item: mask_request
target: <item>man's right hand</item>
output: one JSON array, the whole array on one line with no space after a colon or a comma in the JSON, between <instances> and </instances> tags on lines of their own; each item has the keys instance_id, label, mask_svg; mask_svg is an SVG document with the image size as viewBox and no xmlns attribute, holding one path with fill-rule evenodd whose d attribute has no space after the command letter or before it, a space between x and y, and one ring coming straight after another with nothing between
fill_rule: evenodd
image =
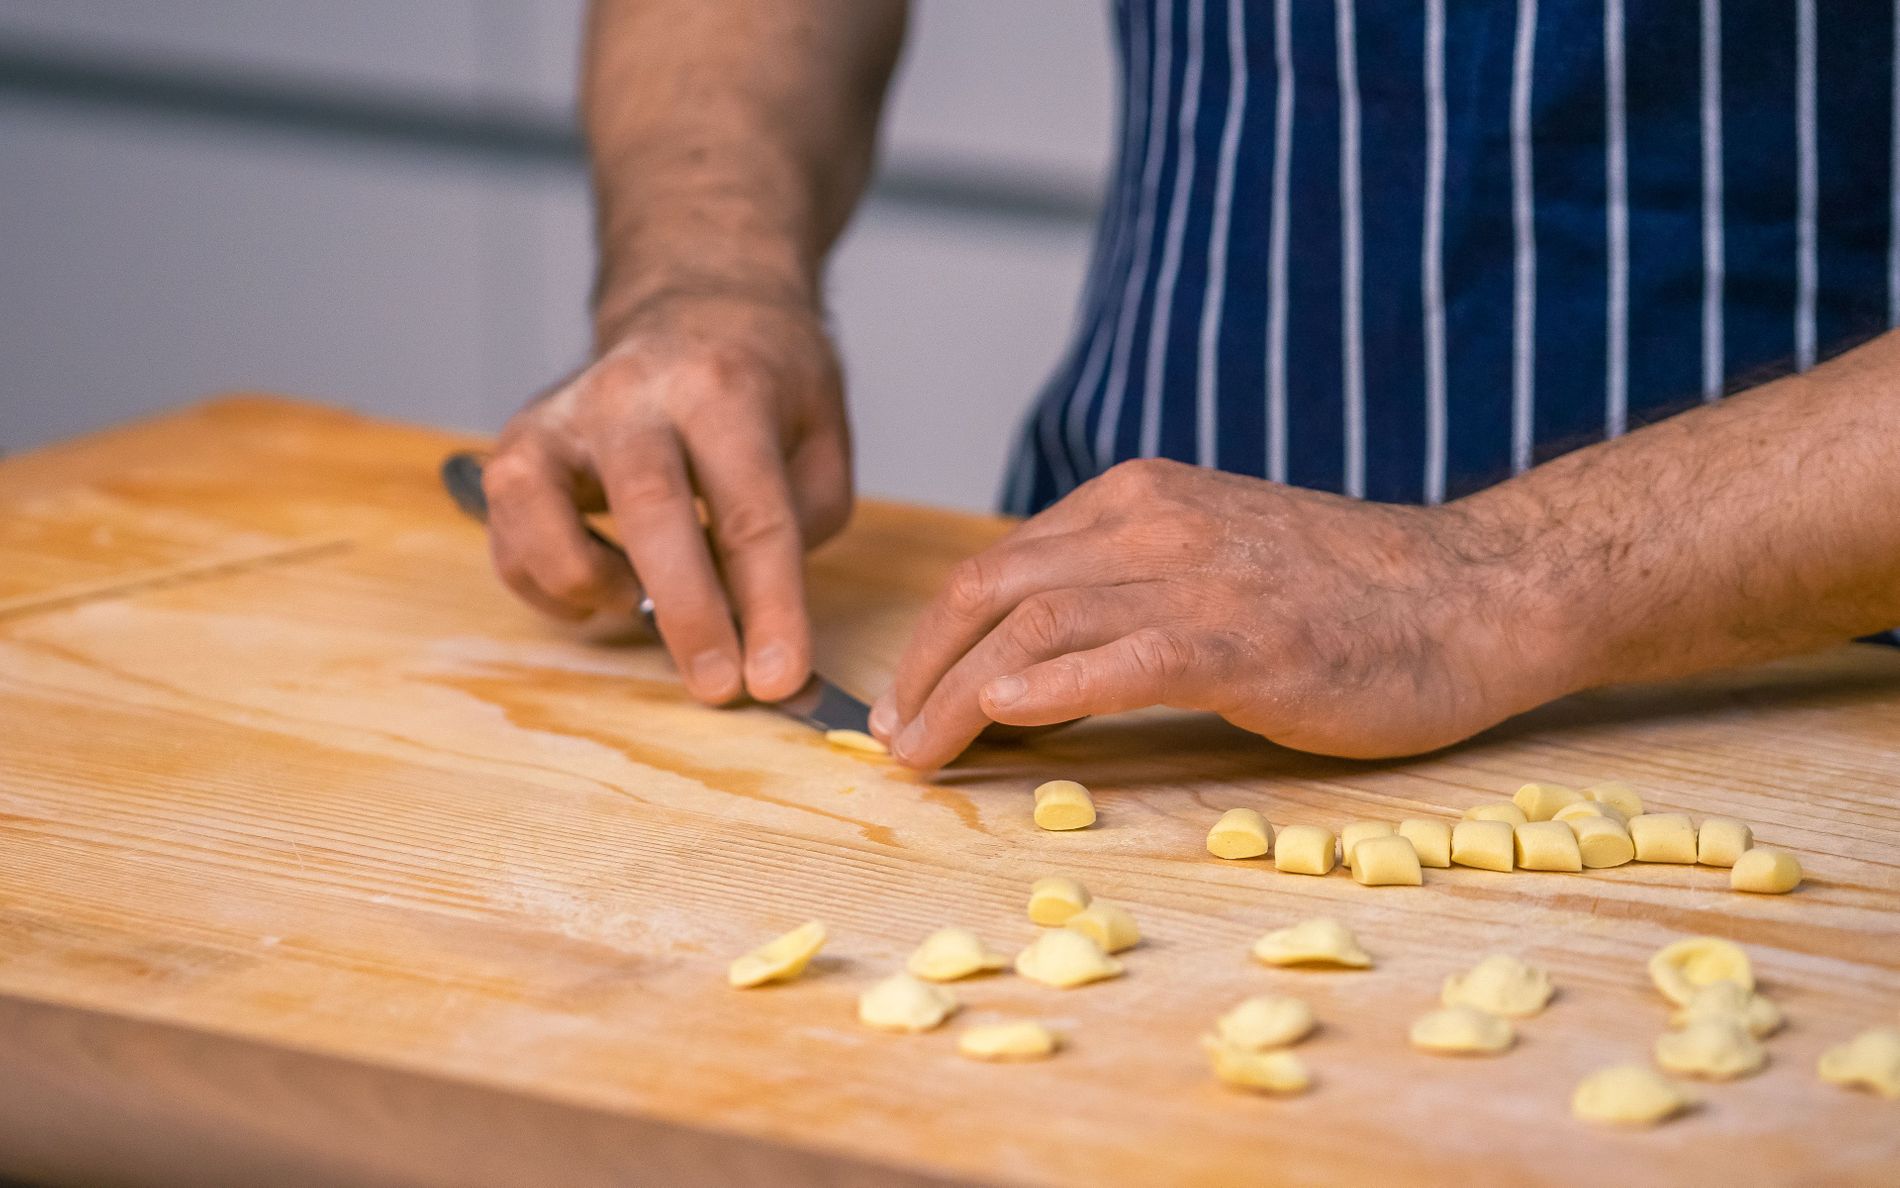
<instances>
[{"instance_id":1,"label":"man's right hand","mask_svg":"<svg viewBox=\"0 0 1900 1188\"><path fill-rule=\"evenodd\" d=\"M852 493L849 446L838 363L817 311L802 302L725 292L676 291L651 297L624 319L596 363L524 407L508 424L485 471L492 558L501 577L520 596L549 615L577 620L599 612L631 614L644 586L672 655L694 697L717 705L744 693L774 701L796 692L810 673L810 635L804 598L802 553L837 532L849 516ZM608 511L624 556L587 535L583 514Z\"/></svg>"}]
</instances>

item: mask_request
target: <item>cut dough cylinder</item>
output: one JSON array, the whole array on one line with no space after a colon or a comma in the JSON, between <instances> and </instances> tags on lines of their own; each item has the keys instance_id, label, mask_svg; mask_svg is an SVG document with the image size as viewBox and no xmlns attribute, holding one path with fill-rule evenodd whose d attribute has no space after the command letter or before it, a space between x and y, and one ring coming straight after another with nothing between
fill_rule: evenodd
<instances>
[{"instance_id":1,"label":"cut dough cylinder","mask_svg":"<svg viewBox=\"0 0 1900 1188\"><path fill-rule=\"evenodd\" d=\"M1052 1055L1059 1046L1058 1036L1040 1023L1032 1020L1018 1020L1001 1023L971 1026L958 1035L958 1049L961 1054L972 1059L991 1061L1018 1061L1042 1059Z\"/></svg>"},{"instance_id":2,"label":"cut dough cylinder","mask_svg":"<svg viewBox=\"0 0 1900 1188\"><path fill-rule=\"evenodd\" d=\"M1526 823L1529 819L1522 809L1511 801L1500 801L1478 805L1468 809L1462 815L1462 820L1487 821L1499 821L1512 825Z\"/></svg>"},{"instance_id":3,"label":"cut dough cylinder","mask_svg":"<svg viewBox=\"0 0 1900 1188\"><path fill-rule=\"evenodd\" d=\"M1216 857L1233 860L1264 856L1271 852L1274 831L1263 815L1253 809L1236 808L1226 811L1210 830L1206 843L1207 850Z\"/></svg>"},{"instance_id":4,"label":"cut dough cylinder","mask_svg":"<svg viewBox=\"0 0 1900 1188\"><path fill-rule=\"evenodd\" d=\"M1583 868L1577 837L1568 823L1545 819L1514 827L1514 856L1517 867L1524 870L1577 872Z\"/></svg>"},{"instance_id":5,"label":"cut dough cylinder","mask_svg":"<svg viewBox=\"0 0 1900 1188\"><path fill-rule=\"evenodd\" d=\"M1223 1083L1239 1088L1279 1094L1301 1093L1311 1085L1311 1077L1303 1061L1294 1053L1284 1050L1252 1051L1211 1039L1203 1043L1210 1056L1214 1073Z\"/></svg>"},{"instance_id":6,"label":"cut dough cylinder","mask_svg":"<svg viewBox=\"0 0 1900 1188\"><path fill-rule=\"evenodd\" d=\"M1050 831L1068 831L1086 828L1096 821L1096 811L1088 791L1082 784L1069 780L1054 780L1039 785L1034 791L1034 821L1040 828Z\"/></svg>"},{"instance_id":7,"label":"cut dough cylinder","mask_svg":"<svg viewBox=\"0 0 1900 1188\"><path fill-rule=\"evenodd\" d=\"M1732 1017L1710 1016L1695 1020L1682 1028L1666 1032L1655 1042L1654 1055L1658 1065L1669 1072L1715 1080L1727 1080L1750 1075L1761 1070L1766 1062L1766 1049L1741 1021Z\"/></svg>"},{"instance_id":8,"label":"cut dough cylinder","mask_svg":"<svg viewBox=\"0 0 1900 1188\"><path fill-rule=\"evenodd\" d=\"M889 755L889 750L885 745L874 737L864 732L850 729L833 729L826 731L823 737L828 744L838 748L879 755Z\"/></svg>"},{"instance_id":9,"label":"cut dough cylinder","mask_svg":"<svg viewBox=\"0 0 1900 1188\"><path fill-rule=\"evenodd\" d=\"M1644 803L1641 796L1633 787L1620 781L1607 781L1584 788L1583 795L1591 801L1614 806L1626 821L1645 812Z\"/></svg>"},{"instance_id":10,"label":"cut dough cylinder","mask_svg":"<svg viewBox=\"0 0 1900 1188\"><path fill-rule=\"evenodd\" d=\"M1274 861L1277 870L1287 873L1324 875L1330 872L1334 864L1334 838L1330 831L1318 826L1308 825L1292 825L1280 830L1275 840Z\"/></svg>"},{"instance_id":11,"label":"cut dough cylinder","mask_svg":"<svg viewBox=\"0 0 1900 1188\"><path fill-rule=\"evenodd\" d=\"M1354 867L1353 850L1360 842L1372 838L1395 834L1394 824L1385 821L1363 820L1348 823L1339 830L1339 848L1341 864L1350 870Z\"/></svg>"},{"instance_id":12,"label":"cut dough cylinder","mask_svg":"<svg viewBox=\"0 0 1900 1188\"><path fill-rule=\"evenodd\" d=\"M1353 873L1356 881L1365 886L1403 885L1417 886L1422 883L1420 861L1410 841L1396 834L1368 838L1358 843Z\"/></svg>"},{"instance_id":13,"label":"cut dough cylinder","mask_svg":"<svg viewBox=\"0 0 1900 1188\"><path fill-rule=\"evenodd\" d=\"M934 1029L958 1009L959 1004L954 995L945 988L925 982L907 973L897 973L879 982L862 993L858 1005L858 1017L861 1023L880 1030L915 1033Z\"/></svg>"},{"instance_id":14,"label":"cut dough cylinder","mask_svg":"<svg viewBox=\"0 0 1900 1188\"><path fill-rule=\"evenodd\" d=\"M1886 1097L1900 1099L1900 1027L1883 1027L1862 1032L1847 1042L1827 1049L1819 1059L1818 1072L1822 1079L1834 1084L1865 1087Z\"/></svg>"},{"instance_id":15,"label":"cut dough cylinder","mask_svg":"<svg viewBox=\"0 0 1900 1188\"><path fill-rule=\"evenodd\" d=\"M1647 1125L1657 1123L1680 1113L1694 1104L1694 1098L1683 1089L1648 1068L1636 1064L1603 1069L1587 1077L1577 1086L1572 1099L1572 1113L1584 1121L1626 1125Z\"/></svg>"},{"instance_id":16,"label":"cut dough cylinder","mask_svg":"<svg viewBox=\"0 0 1900 1188\"><path fill-rule=\"evenodd\" d=\"M1107 955L1093 939L1082 933L1064 929L1047 930L1019 954L1015 963L1016 972L1038 983L1058 988L1070 988L1121 975L1124 969L1120 962Z\"/></svg>"},{"instance_id":17,"label":"cut dough cylinder","mask_svg":"<svg viewBox=\"0 0 1900 1188\"><path fill-rule=\"evenodd\" d=\"M728 970L729 984L736 988L750 988L773 982L792 980L799 976L826 941L825 925L813 920L732 961Z\"/></svg>"},{"instance_id":18,"label":"cut dough cylinder","mask_svg":"<svg viewBox=\"0 0 1900 1188\"><path fill-rule=\"evenodd\" d=\"M1635 855L1634 845L1625 826L1616 818L1605 816L1574 818L1565 822L1574 833L1582 865L1587 869L1601 869L1619 866L1631 862Z\"/></svg>"},{"instance_id":19,"label":"cut dough cylinder","mask_svg":"<svg viewBox=\"0 0 1900 1188\"><path fill-rule=\"evenodd\" d=\"M1076 879L1060 876L1051 876L1036 880L1032 885L1027 911L1032 922L1044 926L1059 926L1089 905L1092 897L1085 887Z\"/></svg>"},{"instance_id":20,"label":"cut dough cylinder","mask_svg":"<svg viewBox=\"0 0 1900 1188\"><path fill-rule=\"evenodd\" d=\"M1679 1006L1687 1006L1702 988L1721 981L1733 982L1743 990L1753 992L1755 984L1751 963L1746 953L1731 941L1711 936L1697 936L1683 939L1666 946L1651 957L1648 967L1653 982L1666 999Z\"/></svg>"},{"instance_id":21,"label":"cut dough cylinder","mask_svg":"<svg viewBox=\"0 0 1900 1188\"><path fill-rule=\"evenodd\" d=\"M1697 836L1688 816L1674 813L1652 813L1632 817L1627 824L1635 849L1635 861L1657 863L1695 863L1697 859Z\"/></svg>"},{"instance_id":22,"label":"cut dough cylinder","mask_svg":"<svg viewBox=\"0 0 1900 1188\"><path fill-rule=\"evenodd\" d=\"M1522 785L1511 799L1524 813L1528 821L1535 822L1549 821L1560 809L1584 801L1585 797L1578 791L1563 785L1533 782Z\"/></svg>"},{"instance_id":23,"label":"cut dough cylinder","mask_svg":"<svg viewBox=\"0 0 1900 1188\"><path fill-rule=\"evenodd\" d=\"M1063 927L1082 933L1097 943L1104 952L1112 954L1128 949L1140 942L1141 934L1134 917L1126 909L1114 904L1097 901L1064 921Z\"/></svg>"},{"instance_id":24,"label":"cut dough cylinder","mask_svg":"<svg viewBox=\"0 0 1900 1188\"><path fill-rule=\"evenodd\" d=\"M1453 831L1451 861L1457 865L1509 873L1514 869L1515 855L1514 827L1510 822L1495 820L1462 820L1455 825Z\"/></svg>"},{"instance_id":25,"label":"cut dough cylinder","mask_svg":"<svg viewBox=\"0 0 1900 1188\"><path fill-rule=\"evenodd\" d=\"M1253 957L1264 963L1279 966L1308 964L1333 965L1354 968L1370 968L1373 963L1371 956L1361 947L1353 933L1338 921L1328 918L1313 918L1293 926L1270 933L1258 940L1252 948Z\"/></svg>"},{"instance_id":26,"label":"cut dough cylinder","mask_svg":"<svg viewBox=\"0 0 1900 1188\"><path fill-rule=\"evenodd\" d=\"M1460 1004L1432 1011L1416 1020L1410 1030L1410 1043L1421 1050L1450 1054L1497 1054L1512 1047L1516 1032L1509 1021L1490 1012L1467 1005Z\"/></svg>"},{"instance_id":27,"label":"cut dough cylinder","mask_svg":"<svg viewBox=\"0 0 1900 1188\"><path fill-rule=\"evenodd\" d=\"M1007 955L988 951L976 933L966 928L946 927L928 936L909 957L906 968L913 975L931 981L952 981L983 972L995 971L1006 967L1011 960Z\"/></svg>"},{"instance_id":28,"label":"cut dough cylinder","mask_svg":"<svg viewBox=\"0 0 1900 1188\"><path fill-rule=\"evenodd\" d=\"M1452 824L1445 820L1412 818L1401 821L1396 832L1411 842L1421 867L1444 868L1451 866L1452 838Z\"/></svg>"},{"instance_id":29,"label":"cut dough cylinder","mask_svg":"<svg viewBox=\"0 0 1900 1188\"><path fill-rule=\"evenodd\" d=\"M1311 1033L1317 1024L1310 1006L1300 999L1277 995L1262 995L1245 999L1216 1020L1214 1037L1219 1041L1241 1049L1255 1051L1294 1044Z\"/></svg>"},{"instance_id":30,"label":"cut dough cylinder","mask_svg":"<svg viewBox=\"0 0 1900 1188\"><path fill-rule=\"evenodd\" d=\"M1797 888L1802 880L1802 868L1794 855L1779 849L1760 847L1749 850L1736 859L1730 873L1731 888L1740 891L1771 894L1787 893Z\"/></svg>"},{"instance_id":31,"label":"cut dough cylinder","mask_svg":"<svg viewBox=\"0 0 1900 1188\"><path fill-rule=\"evenodd\" d=\"M1545 971L1506 954L1493 954L1485 957L1467 972L1449 976L1442 987L1441 1000L1446 1007L1464 1005L1513 1019L1529 1017L1542 1011L1554 993L1554 987Z\"/></svg>"},{"instance_id":32,"label":"cut dough cylinder","mask_svg":"<svg viewBox=\"0 0 1900 1188\"><path fill-rule=\"evenodd\" d=\"M1720 867L1732 867L1738 858L1753 846L1752 831L1748 825L1734 818L1712 817L1704 819L1699 828L1697 860L1699 864Z\"/></svg>"},{"instance_id":33,"label":"cut dough cylinder","mask_svg":"<svg viewBox=\"0 0 1900 1188\"><path fill-rule=\"evenodd\" d=\"M1684 1027L1700 1019L1716 1017L1736 1019L1756 1038L1765 1038L1778 1030L1783 1024L1782 1012L1772 1001L1733 982L1724 980L1711 983L1697 988L1686 1005L1678 1007L1671 1015L1672 1026Z\"/></svg>"}]
</instances>

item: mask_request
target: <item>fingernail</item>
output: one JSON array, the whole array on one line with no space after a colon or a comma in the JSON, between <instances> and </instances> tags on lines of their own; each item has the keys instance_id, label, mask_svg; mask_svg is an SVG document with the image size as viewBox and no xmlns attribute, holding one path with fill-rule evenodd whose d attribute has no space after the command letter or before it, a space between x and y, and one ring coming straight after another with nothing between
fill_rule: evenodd
<instances>
[{"instance_id":1,"label":"fingernail","mask_svg":"<svg viewBox=\"0 0 1900 1188\"><path fill-rule=\"evenodd\" d=\"M920 714L905 727L892 746L893 752L901 759L907 759L925 742L926 726L924 717Z\"/></svg>"},{"instance_id":2,"label":"fingernail","mask_svg":"<svg viewBox=\"0 0 1900 1188\"><path fill-rule=\"evenodd\" d=\"M1009 675L994 680L984 687L984 696L992 705L1005 706L1015 702L1021 698L1027 690L1027 683L1021 676Z\"/></svg>"},{"instance_id":3,"label":"fingernail","mask_svg":"<svg viewBox=\"0 0 1900 1188\"><path fill-rule=\"evenodd\" d=\"M868 720L869 728L874 735L888 741L898 725L894 700L891 694L887 692L876 700L870 712Z\"/></svg>"},{"instance_id":4,"label":"fingernail","mask_svg":"<svg viewBox=\"0 0 1900 1188\"><path fill-rule=\"evenodd\" d=\"M717 650L708 650L695 657L690 666L694 684L704 693L710 695L725 695L731 691L738 675L735 665L727 655Z\"/></svg>"},{"instance_id":5,"label":"fingernail","mask_svg":"<svg viewBox=\"0 0 1900 1188\"><path fill-rule=\"evenodd\" d=\"M756 685L769 685L783 677L789 661L788 651L782 644L772 643L762 648L751 660L752 683Z\"/></svg>"}]
</instances>

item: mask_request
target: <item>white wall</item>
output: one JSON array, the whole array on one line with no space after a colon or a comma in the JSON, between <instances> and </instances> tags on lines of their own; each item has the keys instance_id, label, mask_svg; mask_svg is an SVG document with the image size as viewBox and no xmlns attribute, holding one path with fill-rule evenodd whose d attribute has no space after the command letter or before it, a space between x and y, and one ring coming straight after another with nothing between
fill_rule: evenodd
<instances>
[{"instance_id":1,"label":"white wall","mask_svg":"<svg viewBox=\"0 0 1900 1188\"><path fill-rule=\"evenodd\" d=\"M531 391L583 358L592 254L584 177L574 161L420 145L278 123L265 114L237 119L109 94L87 99L0 81L0 449L16 450L224 389L275 388L413 420L491 430ZM978 197L933 199L925 186L895 186L868 201L833 262L831 300L851 387L865 491L974 508L992 504L1007 435L1063 345L1091 230L1082 215L1097 191L1111 126L1106 19L1094 0L1026 5L923 0L888 125L886 166L899 176L948 179ZM570 119L579 0L532 4L487 0L332 0L322 5L259 4L245 0L0 0L0 50L191 79L233 80L255 91L373 98L481 120L488 112L558 130ZM983 201L980 190L994 180L1044 198L1041 213Z\"/></svg>"}]
</instances>

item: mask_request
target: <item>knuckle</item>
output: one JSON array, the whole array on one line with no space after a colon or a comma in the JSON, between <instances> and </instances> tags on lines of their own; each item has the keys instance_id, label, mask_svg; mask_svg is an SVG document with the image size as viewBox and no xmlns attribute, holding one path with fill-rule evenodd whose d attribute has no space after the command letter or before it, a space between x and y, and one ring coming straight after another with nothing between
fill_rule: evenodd
<instances>
[{"instance_id":1,"label":"knuckle","mask_svg":"<svg viewBox=\"0 0 1900 1188\"><path fill-rule=\"evenodd\" d=\"M790 537L796 538L796 530L789 508L773 500L751 499L733 505L715 518L714 531L721 546L730 552L748 551L766 545L779 543Z\"/></svg>"},{"instance_id":2,"label":"knuckle","mask_svg":"<svg viewBox=\"0 0 1900 1188\"><path fill-rule=\"evenodd\" d=\"M1194 649L1191 643L1177 632L1151 627L1142 629L1129 636L1129 652L1133 666L1140 675L1155 681L1168 681L1187 671L1193 663Z\"/></svg>"},{"instance_id":3,"label":"knuckle","mask_svg":"<svg viewBox=\"0 0 1900 1188\"><path fill-rule=\"evenodd\" d=\"M969 558L961 562L954 568L946 585L944 594L946 605L952 612L965 617L981 616L997 599L1000 588L1000 577L995 573L993 564L979 556Z\"/></svg>"},{"instance_id":4,"label":"knuckle","mask_svg":"<svg viewBox=\"0 0 1900 1188\"><path fill-rule=\"evenodd\" d=\"M1161 489L1176 464L1168 460L1153 458L1129 459L1115 465L1101 476L1101 482L1113 495L1136 496L1154 493Z\"/></svg>"},{"instance_id":5,"label":"knuckle","mask_svg":"<svg viewBox=\"0 0 1900 1188\"><path fill-rule=\"evenodd\" d=\"M617 513L648 511L684 501L687 495L680 482L665 467L635 461L616 474L609 492L610 502Z\"/></svg>"},{"instance_id":6,"label":"knuckle","mask_svg":"<svg viewBox=\"0 0 1900 1188\"><path fill-rule=\"evenodd\" d=\"M508 501L522 491L543 481L541 468L521 452L509 451L500 454L489 460L482 470L482 485L485 496L492 502Z\"/></svg>"},{"instance_id":7,"label":"knuckle","mask_svg":"<svg viewBox=\"0 0 1900 1188\"><path fill-rule=\"evenodd\" d=\"M565 602L586 605L595 601L601 590L600 574L584 559L565 552L545 559L536 574L539 584L552 596Z\"/></svg>"},{"instance_id":8,"label":"knuckle","mask_svg":"<svg viewBox=\"0 0 1900 1188\"><path fill-rule=\"evenodd\" d=\"M1072 609L1063 599L1051 594L1036 594L1022 602L1009 616L1009 635L1018 647L1027 652L1046 654L1066 650L1075 624Z\"/></svg>"}]
</instances>

